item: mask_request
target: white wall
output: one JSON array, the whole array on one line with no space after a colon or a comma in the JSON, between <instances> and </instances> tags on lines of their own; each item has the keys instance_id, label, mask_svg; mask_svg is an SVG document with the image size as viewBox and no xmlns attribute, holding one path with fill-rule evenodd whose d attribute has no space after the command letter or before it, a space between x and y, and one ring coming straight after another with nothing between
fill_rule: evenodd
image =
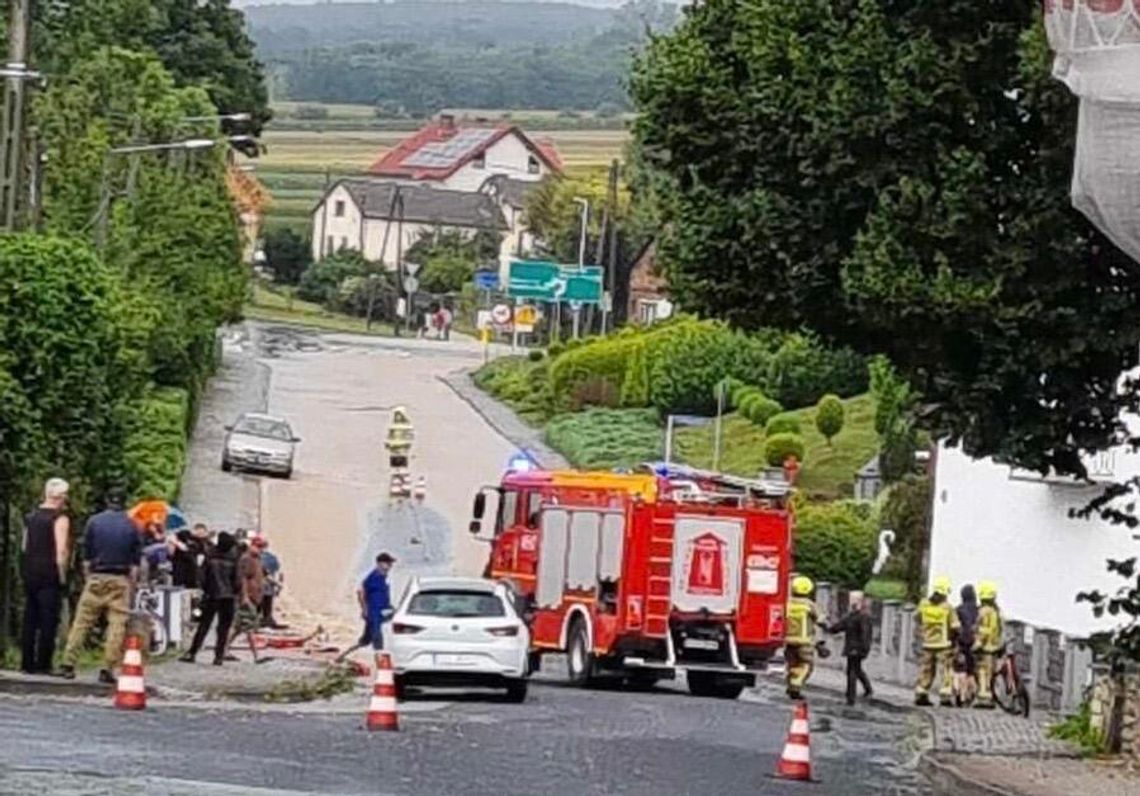
<instances>
[{"instance_id":1,"label":"white wall","mask_svg":"<svg viewBox=\"0 0 1140 796\"><path fill-rule=\"evenodd\" d=\"M1140 543L1132 530L1097 520L1069 519L1068 509L1080 508L1101 492L1104 486L1042 481L1033 473L1011 478L1011 468L986 460L973 460L955 448L940 447L937 453L929 576L946 575L952 579L955 595L962 584L994 579L1000 591L998 601L1007 617L1081 636L1116 625L1113 619L1096 620L1087 603L1075 603L1077 592L1095 589L1112 594L1127 581L1106 571L1106 559L1140 555ZM1140 455L1117 449L1107 456L1102 475L1118 482L1140 473Z\"/></svg>"},{"instance_id":2,"label":"white wall","mask_svg":"<svg viewBox=\"0 0 1140 796\"><path fill-rule=\"evenodd\" d=\"M385 229L390 224L387 220L370 218L365 220L365 257L372 261L382 261L389 269L395 269L397 265L397 242L398 224L393 221L389 227L387 245L381 258L381 251L384 246ZM437 225L406 222L402 225L402 249L405 255L409 248L424 235L432 233L437 229ZM477 229L472 227L438 227L442 230L454 230L459 232L463 238L469 239L476 234Z\"/></svg>"},{"instance_id":3,"label":"white wall","mask_svg":"<svg viewBox=\"0 0 1140 796\"><path fill-rule=\"evenodd\" d=\"M346 188L342 185L338 185L330 192L325 202L317 207L312 216L312 253L314 260L322 258L322 241L326 241L323 250L325 255L333 254L341 248L360 249L360 232L361 216L360 211ZM344 201L344 215L338 218L335 213L337 201ZM328 240L331 236L332 246L328 246Z\"/></svg>"},{"instance_id":4,"label":"white wall","mask_svg":"<svg viewBox=\"0 0 1140 796\"><path fill-rule=\"evenodd\" d=\"M444 181L438 183L439 187L454 190L474 192L479 190L490 176L500 174L524 181L538 181L550 171L545 163L535 155L539 163L539 172L531 174L528 170L528 160L533 153L516 133L503 136L486 151L483 168L478 168L470 161Z\"/></svg>"},{"instance_id":5,"label":"white wall","mask_svg":"<svg viewBox=\"0 0 1140 796\"><path fill-rule=\"evenodd\" d=\"M524 255L532 249L534 244L534 238L523 222L524 211L504 203L499 206L507 223L507 229L503 236L500 248L499 259L499 267L500 283L506 286L509 276L509 263L511 259L520 257L520 252Z\"/></svg>"}]
</instances>

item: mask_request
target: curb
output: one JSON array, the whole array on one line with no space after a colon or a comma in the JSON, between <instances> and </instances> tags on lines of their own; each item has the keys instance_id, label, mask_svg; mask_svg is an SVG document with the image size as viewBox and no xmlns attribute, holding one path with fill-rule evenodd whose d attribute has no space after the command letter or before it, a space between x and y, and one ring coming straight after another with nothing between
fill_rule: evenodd
<instances>
[{"instance_id":1,"label":"curb","mask_svg":"<svg viewBox=\"0 0 1140 796\"><path fill-rule=\"evenodd\" d=\"M112 697L115 691L114 686L85 680L69 680L58 678L0 674L0 694L19 696L45 696L96 697ZM148 688L148 695L152 695L152 689Z\"/></svg>"},{"instance_id":2,"label":"curb","mask_svg":"<svg viewBox=\"0 0 1140 796\"><path fill-rule=\"evenodd\" d=\"M937 794L949 796L1018 796L1018 792L1012 792L1006 788L999 788L964 774L955 766L944 759L939 759L936 752L928 751L920 756L918 763L918 770L925 775Z\"/></svg>"},{"instance_id":3,"label":"curb","mask_svg":"<svg viewBox=\"0 0 1140 796\"><path fill-rule=\"evenodd\" d=\"M515 447L536 455L538 465L544 469L569 469L569 465L564 458L540 441L520 438L506 429L481 406L479 401L473 399L468 389L478 391L478 396L497 405L517 419L517 415L508 407L500 403L477 388L471 378L470 371L465 368L445 375L439 375L435 377L450 389L474 411L493 430Z\"/></svg>"}]
</instances>

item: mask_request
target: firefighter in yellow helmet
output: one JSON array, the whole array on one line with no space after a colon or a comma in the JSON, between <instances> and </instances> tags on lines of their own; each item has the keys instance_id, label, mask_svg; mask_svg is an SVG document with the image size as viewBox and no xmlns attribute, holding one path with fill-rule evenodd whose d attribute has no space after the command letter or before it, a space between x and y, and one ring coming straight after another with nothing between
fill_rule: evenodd
<instances>
[{"instance_id":1,"label":"firefighter in yellow helmet","mask_svg":"<svg viewBox=\"0 0 1140 796\"><path fill-rule=\"evenodd\" d=\"M997 588L993 582L984 581L979 584L978 593L980 604L976 634L973 648L977 657L978 694L974 704L976 708L990 709L994 707L992 684L996 660L1003 645L1003 625L1000 610L996 604Z\"/></svg>"},{"instance_id":2,"label":"firefighter in yellow helmet","mask_svg":"<svg viewBox=\"0 0 1140 796\"><path fill-rule=\"evenodd\" d=\"M414 438L414 430L406 409L402 406L397 406L393 410L386 437L385 446L389 452L390 466L394 468L406 468L411 446Z\"/></svg>"},{"instance_id":3,"label":"firefighter in yellow helmet","mask_svg":"<svg viewBox=\"0 0 1140 796\"><path fill-rule=\"evenodd\" d=\"M792 595L789 599L786 610L785 654L787 677L787 693L790 699L802 699L801 690L813 670L814 656L814 635L818 617L817 607L811 598L815 585L808 576L799 575L793 578L791 586Z\"/></svg>"},{"instance_id":4,"label":"firefighter in yellow helmet","mask_svg":"<svg viewBox=\"0 0 1140 796\"><path fill-rule=\"evenodd\" d=\"M916 611L922 634L922 650L919 665L919 672L915 690L915 701L917 705L930 705L929 692L935 678L936 670L940 670L941 678L939 692L941 705L953 706L953 639L961 628L957 613L949 603L951 584L948 577L940 576L934 579L930 596L920 602Z\"/></svg>"}]
</instances>

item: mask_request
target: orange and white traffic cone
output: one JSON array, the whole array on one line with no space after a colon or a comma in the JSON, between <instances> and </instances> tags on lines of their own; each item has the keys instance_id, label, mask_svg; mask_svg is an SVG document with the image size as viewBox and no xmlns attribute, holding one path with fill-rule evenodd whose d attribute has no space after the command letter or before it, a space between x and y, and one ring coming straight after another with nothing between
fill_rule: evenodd
<instances>
[{"instance_id":1,"label":"orange and white traffic cone","mask_svg":"<svg viewBox=\"0 0 1140 796\"><path fill-rule=\"evenodd\" d=\"M117 682L114 698L114 708L122 710L141 710L146 708L146 695L142 655L142 647L141 640L138 635L132 634L127 638L126 647L120 673Z\"/></svg>"},{"instance_id":2,"label":"orange and white traffic cone","mask_svg":"<svg viewBox=\"0 0 1140 796\"><path fill-rule=\"evenodd\" d=\"M420 476L417 480L414 487L413 494L416 501L422 503L426 497L426 477Z\"/></svg>"},{"instance_id":3,"label":"orange and white traffic cone","mask_svg":"<svg viewBox=\"0 0 1140 796\"><path fill-rule=\"evenodd\" d=\"M785 745L777 766L776 776L784 779L800 781L811 781L810 748L810 733L807 706L805 702L799 702L795 705L793 718Z\"/></svg>"},{"instance_id":4,"label":"orange and white traffic cone","mask_svg":"<svg viewBox=\"0 0 1140 796\"><path fill-rule=\"evenodd\" d=\"M398 731L399 727L394 676L389 655L385 652L376 655L376 675L373 692L366 720L366 726L369 731Z\"/></svg>"}]
</instances>

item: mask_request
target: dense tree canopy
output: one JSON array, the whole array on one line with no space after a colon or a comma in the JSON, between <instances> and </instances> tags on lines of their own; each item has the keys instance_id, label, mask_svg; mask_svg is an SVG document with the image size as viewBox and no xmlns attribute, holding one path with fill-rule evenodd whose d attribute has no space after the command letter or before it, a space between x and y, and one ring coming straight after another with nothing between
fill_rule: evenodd
<instances>
[{"instance_id":1,"label":"dense tree canopy","mask_svg":"<svg viewBox=\"0 0 1140 796\"><path fill-rule=\"evenodd\" d=\"M675 33L656 38L636 64L631 91L637 108L636 145L662 233L659 250L675 295L686 309L725 317L744 327L808 328L867 352L885 352L922 396L925 424L977 455L995 454L1037 468L1082 473L1079 450L1103 446L1120 435L1119 410L1137 406L1136 393L1115 390L1121 372L1134 362L1140 334L1140 271L1069 207L1068 192L1076 103L1051 76L1036 3L894 0L713 0L690 7Z\"/></svg>"}]
</instances>

